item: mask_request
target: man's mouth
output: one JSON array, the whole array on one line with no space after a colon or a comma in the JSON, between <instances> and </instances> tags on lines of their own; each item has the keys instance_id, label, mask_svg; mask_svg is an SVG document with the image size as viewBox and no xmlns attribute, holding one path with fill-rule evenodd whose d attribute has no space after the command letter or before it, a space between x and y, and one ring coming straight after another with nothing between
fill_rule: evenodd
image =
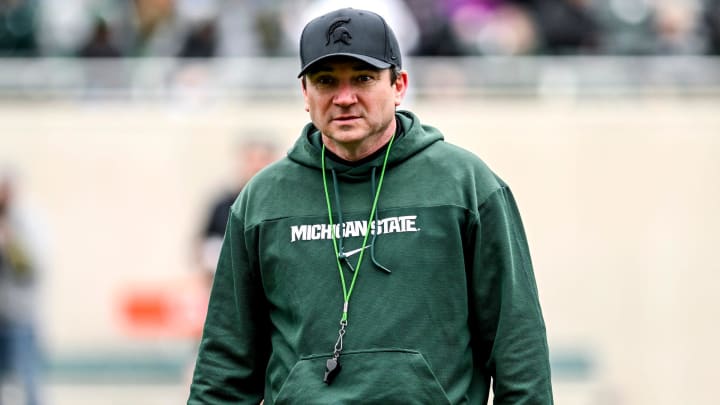
<instances>
[{"instance_id":1,"label":"man's mouth","mask_svg":"<svg viewBox=\"0 0 720 405\"><path fill-rule=\"evenodd\" d=\"M333 118L334 121L345 122L346 122L361 118L359 116L351 115L341 115L343 116L338 116Z\"/></svg>"}]
</instances>

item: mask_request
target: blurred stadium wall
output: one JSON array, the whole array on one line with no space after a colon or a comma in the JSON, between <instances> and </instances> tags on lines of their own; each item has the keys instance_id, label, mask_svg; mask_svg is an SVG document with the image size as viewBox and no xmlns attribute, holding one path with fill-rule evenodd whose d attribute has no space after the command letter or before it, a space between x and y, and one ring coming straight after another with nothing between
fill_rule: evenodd
<instances>
[{"instance_id":1,"label":"blurred stadium wall","mask_svg":"<svg viewBox=\"0 0 720 405\"><path fill-rule=\"evenodd\" d=\"M557 404L713 404L716 366L720 361L717 292L720 270L715 254L720 244L720 60L700 57L516 57L512 58L411 59L408 64L412 91L404 106L444 132L447 140L476 152L513 187L525 221L549 333ZM147 303L137 311L182 312L192 310L196 292L193 288L192 241L208 202L227 177L232 145L240 134L261 130L275 135L288 148L307 120L296 78L296 59L267 59L226 59L202 62L155 59L84 62L71 59L16 59L0 61L0 164L12 166L21 175L23 196L46 226L49 250L42 299L42 336L47 355L47 391L54 403L180 403L186 394L187 370L195 344L192 334L166 319L147 329L128 318L127 301L134 292L168 294L161 303Z\"/></svg>"}]
</instances>

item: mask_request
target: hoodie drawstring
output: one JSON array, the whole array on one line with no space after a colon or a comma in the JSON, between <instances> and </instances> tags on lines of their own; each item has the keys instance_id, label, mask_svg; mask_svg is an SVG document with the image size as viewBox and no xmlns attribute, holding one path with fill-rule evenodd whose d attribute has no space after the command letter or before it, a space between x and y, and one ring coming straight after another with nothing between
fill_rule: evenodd
<instances>
[{"instance_id":1,"label":"hoodie drawstring","mask_svg":"<svg viewBox=\"0 0 720 405\"><path fill-rule=\"evenodd\" d=\"M374 231L370 244L370 255L372 263L379 269L387 273L391 273L391 270L379 263L375 256L375 247L377 236L377 231ZM355 270L344 250L344 238L341 232L337 232L340 233L338 240L338 258L344 262L353 273ZM342 207L340 198L339 187L339 183L337 179L337 175L335 169L331 168L331 172L332 176L335 204L338 208ZM376 171L377 167L372 167L371 178L371 195L375 197L376 191ZM338 219L338 225L341 227L344 222L341 208L337 211ZM378 229L378 213L376 209L372 222L375 230ZM370 223L368 223L368 232L372 231Z\"/></svg>"},{"instance_id":2,"label":"hoodie drawstring","mask_svg":"<svg viewBox=\"0 0 720 405\"><path fill-rule=\"evenodd\" d=\"M331 171L333 183L334 196L335 200L335 205L339 208L337 213L338 217L338 226L341 227L344 222L342 213L340 197L339 188L339 183L337 179L337 175L334 167ZM350 261L348 256L346 256L344 249L344 237L340 231L340 236L338 239L338 258L342 260L346 263L350 270L354 272L355 270Z\"/></svg>"},{"instance_id":3,"label":"hoodie drawstring","mask_svg":"<svg viewBox=\"0 0 720 405\"><path fill-rule=\"evenodd\" d=\"M375 248L376 240L378 233L378 213L376 209L373 221L375 231L373 234L370 245L371 260L374 265L379 269L388 273L392 273L389 269L379 263L375 257ZM371 195L375 195L376 189L375 179L376 167L373 166L371 176ZM370 224L367 226L370 227Z\"/></svg>"}]
</instances>

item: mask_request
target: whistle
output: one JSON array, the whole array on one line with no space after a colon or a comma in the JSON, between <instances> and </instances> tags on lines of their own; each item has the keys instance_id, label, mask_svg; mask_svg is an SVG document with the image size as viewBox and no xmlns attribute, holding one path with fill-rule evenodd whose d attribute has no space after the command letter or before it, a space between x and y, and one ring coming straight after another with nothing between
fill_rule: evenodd
<instances>
[{"instance_id":1,"label":"whistle","mask_svg":"<svg viewBox=\"0 0 720 405\"><path fill-rule=\"evenodd\" d=\"M341 366L337 358L332 358L327 360L326 365L326 369L323 381L329 385L332 381L339 373L341 369Z\"/></svg>"}]
</instances>

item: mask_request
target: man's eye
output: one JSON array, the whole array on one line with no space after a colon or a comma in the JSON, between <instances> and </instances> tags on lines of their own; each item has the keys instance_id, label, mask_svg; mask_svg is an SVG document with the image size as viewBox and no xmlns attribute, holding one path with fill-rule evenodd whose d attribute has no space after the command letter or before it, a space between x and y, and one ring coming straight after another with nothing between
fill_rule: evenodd
<instances>
[{"instance_id":1,"label":"man's eye","mask_svg":"<svg viewBox=\"0 0 720 405\"><path fill-rule=\"evenodd\" d=\"M373 77L369 75L362 75L357 78L357 81L363 83L367 83L373 80Z\"/></svg>"},{"instance_id":2,"label":"man's eye","mask_svg":"<svg viewBox=\"0 0 720 405\"><path fill-rule=\"evenodd\" d=\"M325 86L333 84L334 82L333 78L326 76L322 76L324 77L319 77L314 81L319 85L325 85Z\"/></svg>"}]
</instances>

